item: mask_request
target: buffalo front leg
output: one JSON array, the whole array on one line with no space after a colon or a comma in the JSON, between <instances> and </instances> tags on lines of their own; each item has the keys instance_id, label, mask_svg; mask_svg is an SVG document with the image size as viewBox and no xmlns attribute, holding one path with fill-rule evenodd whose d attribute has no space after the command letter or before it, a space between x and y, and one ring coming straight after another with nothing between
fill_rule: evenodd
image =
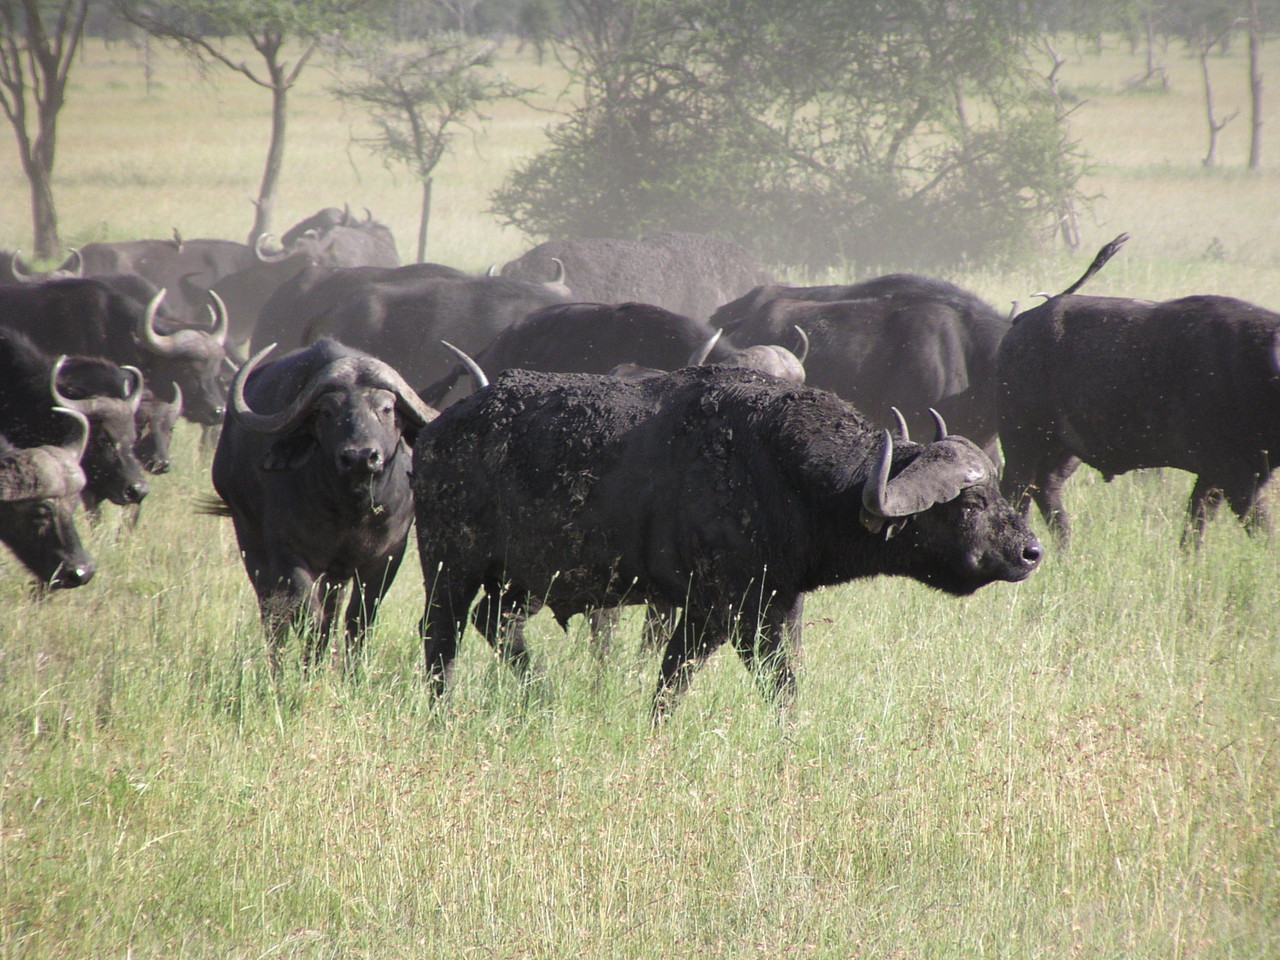
<instances>
[{"instance_id":1,"label":"buffalo front leg","mask_svg":"<svg viewBox=\"0 0 1280 960\"><path fill-rule=\"evenodd\" d=\"M693 676L713 651L725 641L728 633L727 626L719 619L702 612L694 612L687 607L676 624L668 641L660 670L660 675L651 710L651 721L656 724L664 720L691 682Z\"/></svg>"},{"instance_id":2,"label":"buffalo front leg","mask_svg":"<svg viewBox=\"0 0 1280 960\"><path fill-rule=\"evenodd\" d=\"M367 634L375 619L382 600L394 581L405 552L405 541L387 556L357 572L352 588L352 594L345 613L345 647L343 665L344 676L349 672L358 672L363 661L364 643Z\"/></svg>"},{"instance_id":3,"label":"buffalo front leg","mask_svg":"<svg viewBox=\"0 0 1280 960\"><path fill-rule=\"evenodd\" d=\"M260 614L268 642L268 656L272 675L278 677L281 669L280 656L292 626L302 633L319 624L321 613L315 594L313 578L305 571L295 567L287 570L265 572L255 577L255 590L259 599Z\"/></svg>"},{"instance_id":4,"label":"buffalo front leg","mask_svg":"<svg viewBox=\"0 0 1280 960\"><path fill-rule=\"evenodd\" d=\"M773 598L757 611L744 611L733 639L735 648L744 664L752 674L763 696L777 707L781 715L794 703L796 683L791 654L799 654L802 628L803 594L793 597Z\"/></svg>"},{"instance_id":5,"label":"buffalo front leg","mask_svg":"<svg viewBox=\"0 0 1280 960\"><path fill-rule=\"evenodd\" d=\"M522 593L503 589L495 580L484 583L484 594L472 613L472 619L477 629L511 669L523 680L528 678L530 667L529 657L524 638L524 628L527 617L527 596Z\"/></svg>"},{"instance_id":6,"label":"buffalo front leg","mask_svg":"<svg viewBox=\"0 0 1280 960\"><path fill-rule=\"evenodd\" d=\"M424 679L431 692L438 697L444 694L457 650L458 642L465 629L467 612L475 593L479 588L479 583L459 583L441 574L435 577L425 577L427 597L423 616L419 622L419 629L424 655Z\"/></svg>"}]
</instances>

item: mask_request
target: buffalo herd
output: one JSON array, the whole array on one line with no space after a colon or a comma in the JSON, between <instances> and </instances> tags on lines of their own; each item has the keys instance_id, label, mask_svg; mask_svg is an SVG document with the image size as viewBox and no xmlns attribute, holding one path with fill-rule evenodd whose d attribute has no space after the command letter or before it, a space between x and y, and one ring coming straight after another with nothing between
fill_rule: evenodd
<instances>
[{"instance_id":1,"label":"buffalo herd","mask_svg":"<svg viewBox=\"0 0 1280 960\"><path fill-rule=\"evenodd\" d=\"M1082 462L1110 478L1138 468L1173 467L1195 473L1183 543L1192 548L1223 499L1252 532L1268 529L1261 494L1280 448L1280 315L1229 296L1193 296L1161 303L1077 293L1128 238L1107 243L1077 282L1016 316L1003 316L973 294L941 279L898 273L838 287L780 285L743 249L717 238L674 232L638 240L555 240L480 276L440 264L400 264L390 232L371 217L328 206L284 233L248 245L208 238L86 244L52 272L36 273L16 253L0 253L0 536L44 590L83 586L95 573L71 517L78 500L94 514L104 501L137 508L170 464L168 443L178 416L219 430L205 512L231 518L244 567L257 597L274 671L290 630L305 635L304 666L320 662L345 590L345 665L358 666L363 637L400 566L415 519L426 601L420 629L427 687L443 694L461 634L469 621L519 674L528 670L524 620L545 606L563 627L572 616L642 602L671 613L651 715L663 718L709 653L728 641L773 703L791 699L804 594L819 587L882 574L908 577L956 596L1030 576L1043 552L1026 519L1034 501L1060 545L1070 536L1061 487Z\"/></svg>"}]
</instances>

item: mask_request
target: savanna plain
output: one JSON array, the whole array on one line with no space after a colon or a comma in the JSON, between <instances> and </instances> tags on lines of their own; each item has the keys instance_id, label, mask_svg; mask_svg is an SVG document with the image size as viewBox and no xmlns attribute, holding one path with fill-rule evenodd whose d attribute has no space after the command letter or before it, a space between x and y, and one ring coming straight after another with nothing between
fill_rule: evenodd
<instances>
[{"instance_id":1,"label":"savanna plain","mask_svg":"<svg viewBox=\"0 0 1280 960\"><path fill-rule=\"evenodd\" d=\"M996 584L960 601L898 579L856 583L809 598L798 709L780 725L731 653L714 656L668 724L651 731L647 708L658 665L629 616L607 650L540 615L531 626L537 677L521 686L470 633L443 707L425 697L415 633L423 586L411 553L371 635L364 678L353 683L333 669L302 675L295 646L279 683L267 674L255 605L228 522L194 513L194 501L211 490L197 429L180 426L173 473L158 478L133 530L113 507L85 536L100 569L92 584L35 603L13 558L0 559L0 957L180 958L953 957L1245 958L1280 957L1280 544L1220 518L1197 553L1178 547L1189 475L1165 470L1104 482L1086 467L1067 486L1077 539L1022 585ZM1086 292L1158 299L1194 293L1228 294L1280 309L1280 92L1270 88L1262 170L1247 172L1245 115L1224 129L1218 169L1203 168L1206 137L1198 62L1173 45L1163 55L1170 87L1127 89L1144 62L1117 40L1101 53L1062 41L1073 132L1091 159L1080 252L1044 249L1005 269L975 265L947 276L1000 307L1074 280L1099 244L1124 230L1134 238ZM137 46L92 42L78 60L60 130L56 189L64 242L168 236L245 238L266 147L267 94L230 73L202 75L177 54L153 47L149 89ZM461 137L437 177L428 258L475 271L519 254L532 242L492 221L487 198L516 160L540 148L564 81L556 68L510 50L503 63L517 81L542 88L529 104L496 104L490 122ZM332 100L330 65L315 63L294 95L277 229L330 204L366 207L394 229L406 258L416 233L417 187L356 144L368 121ZM25 185L8 128L0 129L0 247L31 247ZM1243 43L1211 61L1219 114L1247 106ZM1264 47L1266 78L1280 78L1280 42ZM849 264L849 280L896 265Z\"/></svg>"}]
</instances>

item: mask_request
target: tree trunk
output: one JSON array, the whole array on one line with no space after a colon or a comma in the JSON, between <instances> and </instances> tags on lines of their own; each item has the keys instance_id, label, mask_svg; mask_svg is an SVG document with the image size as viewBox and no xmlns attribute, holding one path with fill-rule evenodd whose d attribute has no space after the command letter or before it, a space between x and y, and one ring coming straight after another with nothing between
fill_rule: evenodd
<instances>
[{"instance_id":1,"label":"tree trunk","mask_svg":"<svg viewBox=\"0 0 1280 960\"><path fill-rule=\"evenodd\" d=\"M288 85L276 64L270 64L272 80L272 119L270 140L261 183L255 206L255 219L247 241L252 247L261 235L267 233L270 229L273 216L276 191L283 163L286 130Z\"/></svg>"},{"instance_id":2,"label":"tree trunk","mask_svg":"<svg viewBox=\"0 0 1280 960\"><path fill-rule=\"evenodd\" d=\"M30 189L33 228L34 232L34 254L37 258L50 259L57 257L61 249L51 179L51 171L43 168L41 164L32 164L26 171Z\"/></svg>"},{"instance_id":3,"label":"tree trunk","mask_svg":"<svg viewBox=\"0 0 1280 960\"><path fill-rule=\"evenodd\" d=\"M419 231L418 230L417 263L425 262L425 254L430 213L433 178L428 176L422 183L422 201Z\"/></svg>"},{"instance_id":4,"label":"tree trunk","mask_svg":"<svg viewBox=\"0 0 1280 960\"><path fill-rule=\"evenodd\" d=\"M1255 170L1261 166L1262 104L1263 85L1260 67L1261 25L1259 20L1257 0L1249 0L1249 68L1251 115L1251 132L1248 165L1248 169Z\"/></svg>"},{"instance_id":5,"label":"tree trunk","mask_svg":"<svg viewBox=\"0 0 1280 960\"><path fill-rule=\"evenodd\" d=\"M1217 163L1217 155L1218 135L1236 115L1236 111L1220 120L1215 116L1215 112L1208 59L1212 48L1219 42L1220 38L1204 43L1199 53L1204 87L1207 119L1209 131L1209 140L1207 152L1202 162L1204 167L1214 167Z\"/></svg>"}]
</instances>

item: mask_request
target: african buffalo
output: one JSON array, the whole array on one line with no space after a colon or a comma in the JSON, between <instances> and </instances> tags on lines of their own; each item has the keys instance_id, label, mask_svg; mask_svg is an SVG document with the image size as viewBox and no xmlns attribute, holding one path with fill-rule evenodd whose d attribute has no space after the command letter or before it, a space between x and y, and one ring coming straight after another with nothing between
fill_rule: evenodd
<instances>
[{"instance_id":1,"label":"african buffalo","mask_svg":"<svg viewBox=\"0 0 1280 960\"><path fill-rule=\"evenodd\" d=\"M655 719L667 711L701 662L727 638L770 694L789 701L794 683L786 646L799 640L803 594L819 587L884 573L910 577L955 595L966 595L995 580L1019 581L1035 570L1042 550L1023 520L999 494L992 462L968 440L944 434L931 443L894 442L888 431L878 432L851 405L828 393L740 369L694 367L636 381L587 375L511 371L447 410L420 432L414 453L414 497L427 604L421 624L427 680L442 692L474 596L484 588L473 618L480 631L518 668L527 662L521 628L525 614L547 604L560 623L593 608L655 601L684 609L666 647L653 708Z\"/></svg>"},{"instance_id":2,"label":"african buffalo","mask_svg":"<svg viewBox=\"0 0 1280 960\"><path fill-rule=\"evenodd\" d=\"M0 250L0 284L15 283L36 283L51 279L58 279L82 276L83 264L78 250L73 247L63 265L51 271L39 272L32 272L21 258L21 250L10 252Z\"/></svg>"},{"instance_id":3,"label":"african buffalo","mask_svg":"<svg viewBox=\"0 0 1280 960\"><path fill-rule=\"evenodd\" d=\"M571 303L547 305L505 328L474 358L489 377L511 368L554 372L609 373L625 362L664 372L692 364L717 363L744 366L802 383L805 377L802 361L783 347L756 347L741 352L718 340L719 333L707 324L652 305L640 303L601 304L593 303ZM420 391L425 401L437 406L463 370L458 366L447 376Z\"/></svg>"},{"instance_id":4,"label":"african buffalo","mask_svg":"<svg viewBox=\"0 0 1280 960\"><path fill-rule=\"evenodd\" d=\"M324 334L390 362L413 384L429 384L449 372L455 359L439 342L446 339L474 357L503 329L541 307L566 301L567 297L543 284L496 277L463 277L402 280L364 283L330 305L326 312L313 321L308 340Z\"/></svg>"},{"instance_id":5,"label":"african buffalo","mask_svg":"<svg viewBox=\"0 0 1280 960\"><path fill-rule=\"evenodd\" d=\"M225 301L231 321L230 342L241 359L263 317L264 309L280 289L302 275L337 268L396 268L400 263L394 238L387 226L373 220L370 213L364 219L351 217L349 209L325 208L291 227L282 237L280 251L267 252L264 237L254 244L254 263L221 278L211 286ZM287 338L264 341L300 346Z\"/></svg>"},{"instance_id":6,"label":"african buffalo","mask_svg":"<svg viewBox=\"0 0 1280 960\"><path fill-rule=\"evenodd\" d=\"M89 357L52 357L43 352L22 333L0 326L0 433L18 447L63 446L80 430L77 423L54 411L55 406L78 411L88 419L89 431L81 463L86 479L85 502L95 504L107 499L122 506L139 503L150 490L132 447L136 440L135 414L143 392L142 374L135 368L121 367L111 361Z\"/></svg>"},{"instance_id":7,"label":"african buffalo","mask_svg":"<svg viewBox=\"0 0 1280 960\"><path fill-rule=\"evenodd\" d=\"M576 299L603 303L644 302L697 319L706 319L717 306L752 287L769 282L767 271L752 255L738 245L715 237L693 233L665 232L638 240L612 239L567 239L546 241L501 268L502 276L529 281L546 281L560 270Z\"/></svg>"},{"instance_id":8,"label":"african buffalo","mask_svg":"<svg viewBox=\"0 0 1280 960\"><path fill-rule=\"evenodd\" d=\"M1125 298L1084 296L1067 292L1018 315L999 350L998 361L1000 434L1006 461L1002 490L1026 513L1033 498L1061 543L1069 541L1071 527L1060 496L1063 485L1082 462L1096 468L1107 479L1143 467L1175 467L1198 475L1189 502L1184 544L1198 542L1210 517L1224 497L1251 533L1268 527L1259 495L1275 466L1280 444L1280 313L1225 296L1193 296L1156 303ZM1109 248L1123 241L1120 237L1102 250L1089 270L1095 270Z\"/></svg>"},{"instance_id":9,"label":"african buffalo","mask_svg":"<svg viewBox=\"0 0 1280 960\"><path fill-rule=\"evenodd\" d=\"M200 424L220 424L225 403L225 390L219 379L225 360L226 315L217 296L212 297L213 326L193 328L157 320L166 293L162 289L147 304L121 292L122 286L144 283L135 277L117 276L104 278L66 279L41 283L0 286L0 324L22 331L47 353L105 357L141 369L151 387L171 393L171 384L181 384L188 418Z\"/></svg>"},{"instance_id":10,"label":"african buffalo","mask_svg":"<svg viewBox=\"0 0 1280 960\"><path fill-rule=\"evenodd\" d=\"M35 577L41 589L65 589L84 585L94 576L94 564L82 545L73 520L73 514L85 481L79 462L88 434L88 423L81 413L63 409L61 413L75 421L78 427L66 444L18 447L0 435L0 538Z\"/></svg>"},{"instance_id":11,"label":"african buffalo","mask_svg":"<svg viewBox=\"0 0 1280 960\"><path fill-rule=\"evenodd\" d=\"M364 285L422 279L466 279L469 275L452 267L435 263L418 263L397 267L359 266L309 266L299 271L277 288L261 308L253 336L253 345L258 349L274 342L284 351L307 345L315 338L312 331L334 303L344 301L353 295L358 299Z\"/></svg>"},{"instance_id":12,"label":"african buffalo","mask_svg":"<svg viewBox=\"0 0 1280 960\"><path fill-rule=\"evenodd\" d=\"M711 319L739 347L787 342L793 328L803 330L811 346L805 364L806 382L848 399L880 426L892 426L891 407L901 408L913 430L929 429L929 408L938 409L959 433L970 438L998 462L996 435L995 352L1010 323L976 296L946 281L909 274L895 274L847 286L817 287L761 287L718 309Z\"/></svg>"},{"instance_id":13,"label":"african buffalo","mask_svg":"<svg viewBox=\"0 0 1280 960\"><path fill-rule=\"evenodd\" d=\"M231 405L212 463L212 481L221 503L208 511L232 517L244 564L256 593L275 665L290 622L310 627L304 658L308 665L323 657L340 595L351 580L355 585L346 612L346 663L356 663L365 632L400 565L412 519L410 447L418 431L435 415L388 364L327 338L258 368L267 351L260 352L239 371L232 385Z\"/></svg>"},{"instance_id":14,"label":"african buffalo","mask_svg":"<svg viewBox=\"0 0 1280 960\"><path fill-rule=\"evenodd\" d=\"M171 467L170 451L174 427L183 410L182 389L175 383L173 387L174 397L169 400L163 399L148 387L145 391L135 417L137 439L133 451L146 471L153 474L167 473Z\"/></svg>"},{"instance_id":15,"label":"african buffalo","mask_svg":"<svg viewBox=\"0 0 1280 960\"><path fill-rule=\"evenodd\" d=\"M221 279L253 265L256 261L251 247L234 241L206 238L183 240L175 235L174 239L149 239L109 242L91 242L78 249L83 263L83 276L87 278L129 274L140 276L158 288L166 291L166 304L176 318L185 323L196 324L201 323L210 305L209 291Z\"/></svg>"}]
</instances>

